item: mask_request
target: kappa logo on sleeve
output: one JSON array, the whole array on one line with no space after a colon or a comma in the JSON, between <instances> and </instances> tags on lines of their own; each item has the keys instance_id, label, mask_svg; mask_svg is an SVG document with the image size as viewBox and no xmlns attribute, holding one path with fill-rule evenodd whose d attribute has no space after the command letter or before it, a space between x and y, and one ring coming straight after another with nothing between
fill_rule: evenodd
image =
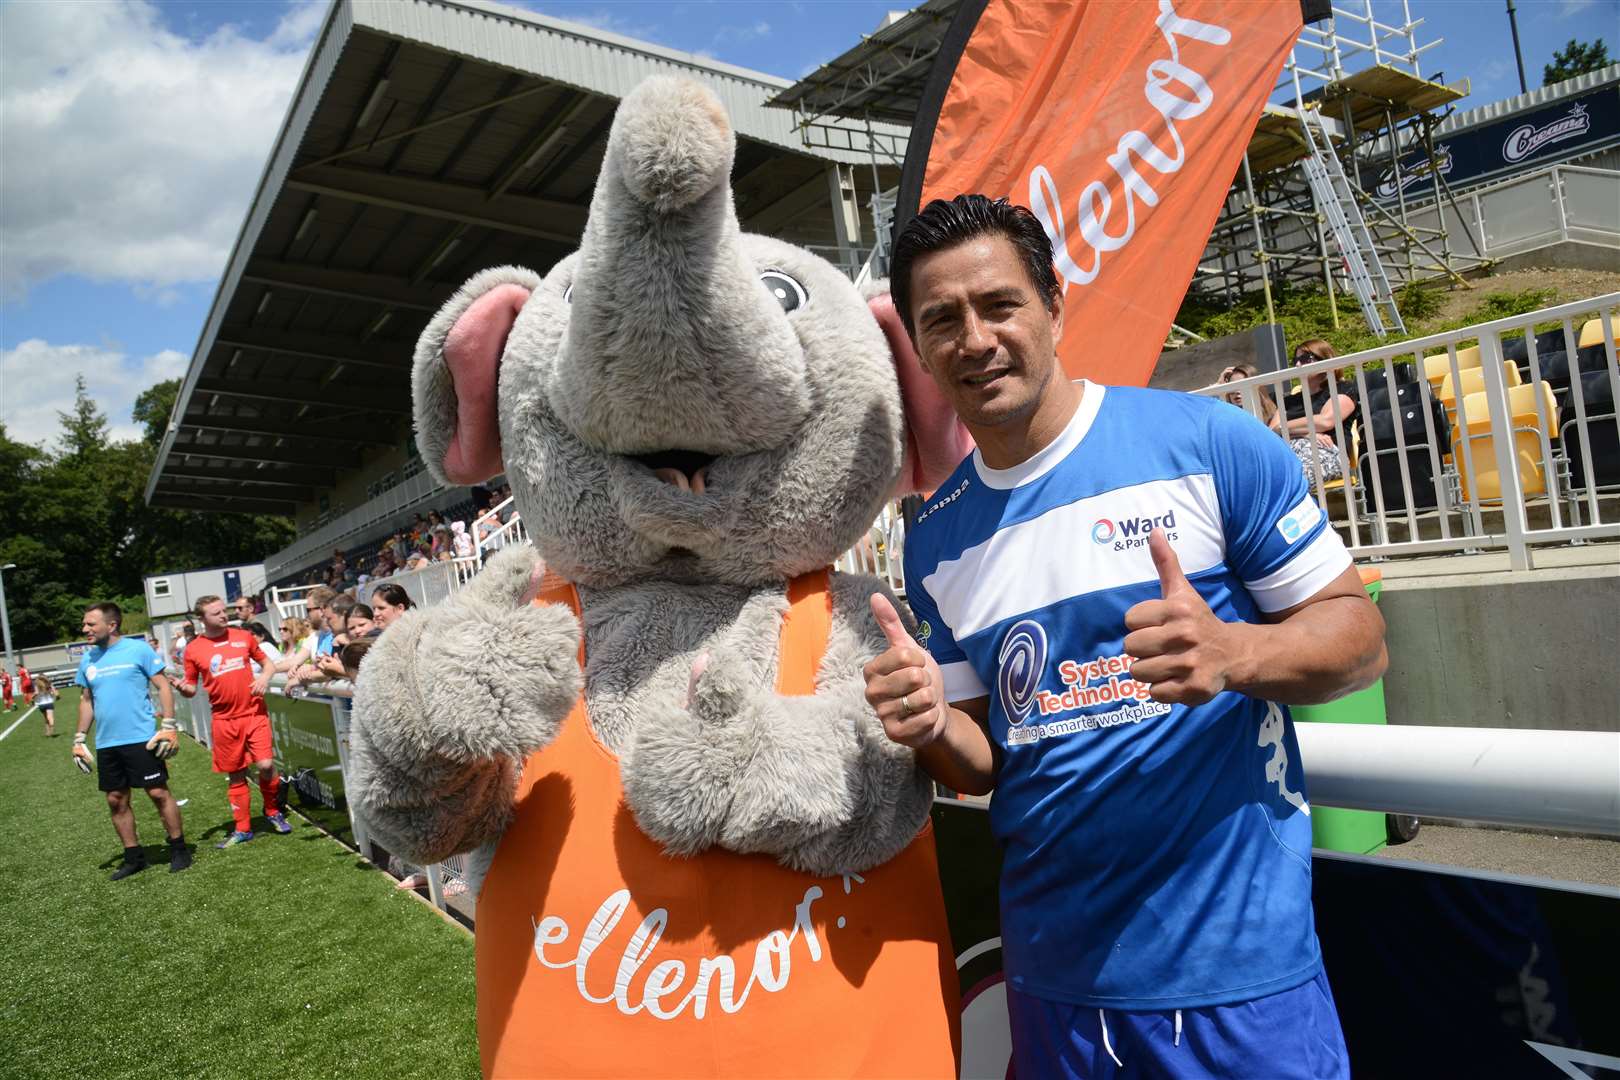
<instances>
[{"instance_id":1,"label":"kappa logo on sleeve","mask_svg":"<svg viewBox=\"0 0 1620 1080\"><path fill-rule=\"evenodd\" d=\"M1302 501L1279 520L1276 525L1278 531L1290 546L1310 532L1321 519L1321 510L1308 494Z\"/></svg>"}]
</instances>

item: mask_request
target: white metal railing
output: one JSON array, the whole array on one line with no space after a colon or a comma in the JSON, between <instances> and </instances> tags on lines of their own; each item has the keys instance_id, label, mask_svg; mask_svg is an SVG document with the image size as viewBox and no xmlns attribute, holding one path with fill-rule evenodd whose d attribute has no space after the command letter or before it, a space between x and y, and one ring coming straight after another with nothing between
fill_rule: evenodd
<instances>
[{"instance_id":1,"label":"white metal railing","mask_svg":"<svg viewBox=\"0 0 1620 1080\"><path fill-rule=\"evenodd\" d=\"M319 586L313 585L274 587L270 590L270 605L277 613L278 626L281 621L292 617L307 618L307 597L309 592Z\"/></svg>"},{"instance_id":2,"label":"white metal railing","mask_svg":"<svg viewBox=\"0 0 1620 1080\"><path fill-rule=\"evenodd\" d=\"M1432 199L1414 198L1406 206L1407 223L1415 229L1444 229L1454 249L1465 243L1463 237L1471 238L1481 257L1493 260L1571 241L1620 249L1620 171L1562 164L1517 175L1455 194L1456 206L1438 207Z\"/></svg>"},{"instance_id":3,"label":"white metal railing","mask_svg":"<svg viewBox=\"0 0 1620 1080\"><path fill-rule=\"evenodd\" d=\"M513 498L509 497L476 519L471 526L471 532L474 539L476 564L481 567L486 555L510 544L527 542L528 535L520 515L513 504ZM503 523L500 516L504 513L508 515L507 520Z\"/></svg>"},{"instance_id":4,"label":"white metal railing","mask_svg":"<svg viewBox=\"0 0 1620 1080\"><path fill-rule=\"evenodd\" d=\"M866 534L848 551L834 562L835 569L846 573L872 575L886 581L896 593L903 596L905 591L902 556L905 534L905 521L898 502L891 502L885 506Z\"/></svg>"},{"instance_id":5,"label":"white metal railing","mask_svg":"<svg viewBox=\"0 0 1620 1080\"><path fill-rule=\"evenodd\" d=\"M1224 397L1262 419L1269 410L1261 395L1281 403L1296 380L1322 375L1333 392L1331 445L1345 474L1341 479L1324 478L1323 454L1302 454L1308 482L1320 506L1357 556L1375 558L1463 551L1505 550L1514 569L1530 568L1532 545L1620 538L1620 477L1615 464L1620 427L1614 404L1620 393L1614 330L1620 321L1619 292L1201 389L1197 393ZM1343 415L1338 395L1348 396L1356 406L1354 414Z\"/></svg>"}]
</instances>

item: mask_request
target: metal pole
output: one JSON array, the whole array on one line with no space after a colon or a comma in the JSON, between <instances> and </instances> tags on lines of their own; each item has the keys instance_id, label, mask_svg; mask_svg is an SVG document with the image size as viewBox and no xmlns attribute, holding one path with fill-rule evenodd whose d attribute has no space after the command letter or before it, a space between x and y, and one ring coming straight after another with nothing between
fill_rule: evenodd
<instances>
[{"instance_id":1,"label":"metal pole","mask_svg":"<svg viewBox=\"0 0 1620 1080\"><path fill-rule=\"evenodd\" d=\"M1256 253L1264 293L1268 323L1275 323L1276 319L1269 277L1268 260L1261 224L1257 198L1253 182L1248 154L1246 150L1242 159L1244 180L1255 235Z\"/></svg>"},{"instance_id":2,"label":"metal pole","mask_svg":"<svg viewBox=\"0 0 1620 1080\"><path fill-rule=\"evenodd\" d=\"M1506 8L1511 30L1517 69L1518 78L1522 93L1527 93L1527 87L1517 26L1514 0L1506 0Z\"/></svg>"},{"instance_id":3,"label":"metal pole","mask_svg":"<svg viewBox=\"0 0 1620 1080\"><path fill-rule=\"evenodd\" d=\"M3 633L3 643L7 670L15 669L11 636L3 582L3 575L5 570L15 568L15 564L8 564L0 569L0 633Z\"/></svg>"}]
</instances>

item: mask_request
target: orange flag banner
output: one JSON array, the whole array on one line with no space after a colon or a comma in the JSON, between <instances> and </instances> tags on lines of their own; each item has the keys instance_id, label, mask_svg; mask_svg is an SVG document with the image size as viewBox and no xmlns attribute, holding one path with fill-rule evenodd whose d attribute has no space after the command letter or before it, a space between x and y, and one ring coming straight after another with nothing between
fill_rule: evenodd
<instances>
[{"instance_id":1,"label":"orange flag banner","mask_svg":"<svg viewBox=\"0 0 1620 1080\"><path fill-rule=\"evenodd\" d=\"M1058 355L1069 375L1112 384L1146 385L1259 116L1303 23L1297 0L966 0L942 46L910 143L900 194L902 218L933 199L978 192L1027 206L1041 219L1052 242L1066 305L1066 324Z\"/></svg>"}]
</instances>

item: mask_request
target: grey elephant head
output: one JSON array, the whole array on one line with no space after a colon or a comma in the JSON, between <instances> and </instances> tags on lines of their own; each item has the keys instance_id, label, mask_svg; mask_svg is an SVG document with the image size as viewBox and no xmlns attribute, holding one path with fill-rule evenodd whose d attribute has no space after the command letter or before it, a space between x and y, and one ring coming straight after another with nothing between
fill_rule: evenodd
<instances>
[{"instance_id":1,"label":"grey elephant head","mask_svg":"<svg viewBox=\"0 0 1620 1080\"><path fill-rule=\"evenodd\" d=\"M869 301L830 264L800 248L739 230L729 183L735 140L721 103L698 83L658 76L626 96L616 114L580 248L543 277L513 266L489 270L471 279L426 328L417 346L413 376L417 439L430 470L443 482L467 485L504 471L533 541L550 568L582 585L607 586L653 578L760 585L820 568L853 545L892 495L939 483L971 445L919 367L885 295Z\"/></svg>"}]
</instances>

